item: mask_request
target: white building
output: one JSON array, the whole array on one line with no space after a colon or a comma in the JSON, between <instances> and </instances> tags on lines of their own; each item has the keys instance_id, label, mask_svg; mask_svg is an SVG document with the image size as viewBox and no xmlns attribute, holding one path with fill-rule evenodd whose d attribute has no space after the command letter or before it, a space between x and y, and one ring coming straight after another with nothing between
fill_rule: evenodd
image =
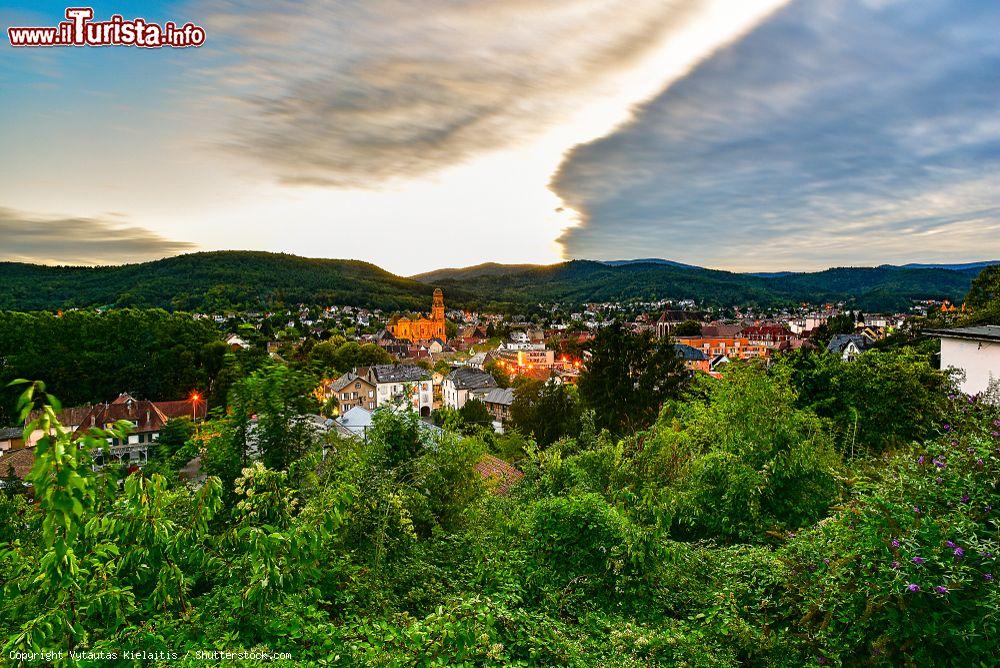
<instances>
[{"instance_id":1,"label":"white building","mask_svg":"<svg viewBox=\"0 0 1000 668\"><path fill-rule=\"evenodd\" d=\"M405 406L417 411L422 416L429 416L433 407L433 384L430 372L418 366L396 364L394 365L376 365L370 369L368 380L376 386L376 408L386 405Z\"/></svg>"},{"instance_id":2,"label":"white building","mask_svg":"<svg viewBox=\"0 0 1000 668\"><path fill-rule=\"evenodd\" d=\"M948 330L934 330L927 332L941 339L941 369L954 368L964 373L965 379L960 385L960 389L967 394L977 394L986 390L992 381L1000 381L1000 326L985 326L967 327Z\"/></svg>"},{"instance_id":3,"label":"white building","mask_svg":"<svg viewBox=\"0 0 1000 668\"><path fill-rule=\"evenodd\" d=\"M477 393L485 395L490 389L497 387L497 383L490 373L471 367L462 367L455 370L445 378L442 384L442 398L445 405L456 410L464 407L468 400Z\"/></svg>"}]
</instances>

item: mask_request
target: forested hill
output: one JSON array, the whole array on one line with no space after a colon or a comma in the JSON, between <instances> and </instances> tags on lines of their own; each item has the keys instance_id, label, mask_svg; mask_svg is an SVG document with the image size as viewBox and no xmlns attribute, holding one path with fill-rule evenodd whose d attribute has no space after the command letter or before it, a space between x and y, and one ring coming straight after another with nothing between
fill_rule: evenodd
<instances>
[{"instance_id":1,"label":"forested hill","mask_svg":"<svg viewBox=\"0 0 1000 668\"><path fill-rule=\"evenodd\" d=\"M243 251L221 251L190 254L132 265L97 267L54 267L15 263L0 263L0 309L33 310L96 306L152 306L175 310L219 310L231 308L256 308L278 304L341 304L390 309L426 309L431 299L432 287L390 273L370 263L350 260L312 259L284 254Z\"/></svg>"},{"instance_id":2,"label":"forested hill","mask_svg":"<svg viewBox=\"0 0 1000 668\"><path fill-rule=\"evenodd\" d=\"M474 268L437 272L435 284L446 289L457 288L501 302L564 301L580 302L634 299L689 298L705 303L724 305L746 304L771 305L785 303L846 301L863 310L900 310L908 308L914 299L939 298L961 301L980 269L911 268L888 266L869 268L834 268L819 272L795 273L791 272L768 276L743 274L656 262L610 265L600 262L576 260L554 265L525 270L515 265L506 273L494 266L487 275Z\"/></svg>"},{"instance_id":3,"label":"forested hill","mask_svg":"<svg viewBox=\"0 0 1000 668\"><path fill-rule=\"evenodd\" d=\"M280 304L345 304L392 310L425 310L434 287L444 288L448 306L515 307L542 302L583 302L637 299L692 299L712 305L755 304L765 306L810 302L845 301L862 310L904 310L916 299L941 297L960 302L980 268L961 269L892 267L836 268L820 272L767 275L742 274L667 263L638 261L613 265L600 262L577 260L546 266L488 264L464 269L444 269L411 278L399 277L369 263L351 260L309 259L291 255L243 251L222 251L190 254L139 264L103 267L55 267L0 262L0 309L31 310L102 306L152 306L175 310L217 311L234 308L259 308Z\"/></svg>"}]
</instances>

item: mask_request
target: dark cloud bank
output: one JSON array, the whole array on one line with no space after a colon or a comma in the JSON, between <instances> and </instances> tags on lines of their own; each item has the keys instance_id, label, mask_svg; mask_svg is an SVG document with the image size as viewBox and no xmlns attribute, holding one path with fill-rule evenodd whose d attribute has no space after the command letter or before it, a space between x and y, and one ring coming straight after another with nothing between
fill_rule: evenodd
<instances>
[{"instance_id":1,"label":"dark cloud bank","mask_svg":"<svg viewBox=\"0 0 1000 668\"><path fill-rule=\"evenodd\" d=\"M924 0L920 2L804 0L787 7L735 45L723 51L638 111L635 121L610 136L572 151L553 180L553 189L584 216L585 225L568 230L561 239L568 257L610 258L659 256L717 266L798 268L920 259L978 259L999 254L1000 244L1000 4L989 1Z\"/></svg>"}]
</instances>

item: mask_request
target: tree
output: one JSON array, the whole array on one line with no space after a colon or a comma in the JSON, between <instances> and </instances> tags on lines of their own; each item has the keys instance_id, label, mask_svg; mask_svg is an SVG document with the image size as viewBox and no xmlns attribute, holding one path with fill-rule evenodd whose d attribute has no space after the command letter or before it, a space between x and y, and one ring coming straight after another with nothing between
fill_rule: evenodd
<instances>
[{"instance_id":1,"label":"tree","mask_svg":"<svg viewBox=\"0 0 1000 668\"><path fill-rule=\"evenodd\" d=\"M498 387L507 388L511 386L511 379L509 375L503 367L501 367L497 360L489 360L484 366L484 371L492 375L495 380L496 380Z\"/></svg>"},{"instance_id":2,"label":"tree","mask_svg":"<svg viewBox=\"0 0 1000 668\"><path fill-rule=\"evenodd\" d=\"M635 334L627 331L619 321L599 331L592 345L592 358L579 381L579 392L584 404L595 411L598 428L607 428L612 434L619 435L634 432L652 423L664 401L677 395L686 378L682 362L676 357L673 345L667 341L655 339L650 333Z\"/></svg>"},{"instance_id":3,"label":"tree","mask_svg":"<svg viewBox=\"0 0 1000 668\"><path fill-rule=\"evenodd\" d=\"M948 374L934 369L930 363L930 355L905 346L899 349L866 351L851 362L844 362L836 355L798 351L781 357L777 365L788 369L790 379L797 392L797 404L833 421L838 444L845 454L880 453L929 436L943 416L949 392L953 391L952 380Z\"/></svg>"},{"instance_id":4,"label":"tree","mask_svg":"<svg viewBox=\"0 0 1000 668\"><path fill-rule=\"evenodd\" d=\"M993 265L983 269L973 281L965 300L965 305L971 312L967 319L970 324L1000 324L1000 265Z\"/></svg>"},{"instance_id":5,"label":"tree","mask_svg":"<svg viewBox=\"0 0 1000 668\"><path fill-rule=\"evenodd\" d=\"M271 366L255 373L240 383L234 390L233 412L237 420L246 420L252 415L256 415L256 428L238 431L237 436L242 442L238 444L244 453L249 451L252 445L256 445L266 466L276 470L283 470L316 445L316 434L306 415L318 412L318 403L312 393L317 381L310 375L295 371L283 366Z\"/></svg>"},{"instance_id":6,"label":"tree","mask_svg":"<svg viewBox=\"0 0 1000 668\"><path fill-rule=\"evenodd\" d=\"M565 436L576 436L580 431L581 407L579 397L575 387L562 384L532 380L527 380L518 385L514 392L514 400L511 406L511 425L522 433L531 435L541 447L546 447Z\"/></svg>"},{"instance_id":7,"label":"tree","mask_svg":"<svg viewBox=\"0 0 1000 668\"><path fill-rule=\"evenodd\" d=\"M490 428L493 422L493 418L484 402L477 398L470 398L458 412L461 419L467 426L473 430L484 427Z\"/></svg>"},{"instance_id":8,"label":"tree","mask_svg":"<svg viewBox=\"0 0 1000 668\"><path fill-rule=\"evenodd\" d=\"M680 323L673 328L671 332L672 336L676 337L683 336L700 336L702 331L702 327L701 323L695 320L687 320Z\"/></svg>"}]
</instances>

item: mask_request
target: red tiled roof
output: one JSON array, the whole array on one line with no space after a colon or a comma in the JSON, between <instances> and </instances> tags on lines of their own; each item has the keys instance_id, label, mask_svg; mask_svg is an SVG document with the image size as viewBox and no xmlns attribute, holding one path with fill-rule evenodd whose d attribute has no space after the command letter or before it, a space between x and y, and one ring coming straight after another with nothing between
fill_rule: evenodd
<instances>
[{"instance_id":1,"label":"red tiled roof","mask_svg":"<svg viewBox=\"0 0 1000 668\"><path fill-rule=\"evenodd\" d=\"M30 471L34 462L34 447L8 452L0 457L0 476L6 476L8 472L9 468L13 467L14 475L23 480Z\"/></svg>"},{"instance_id":2,"label":"red tiled roof","mask_svg":"<svg viewBox=\"0 0 1000 668\"><path fill-rule=\"evenodd\" d=\"M135 428L131 433L144 433L160 431L169 418L153 403L147 400L135 400L129 397L121 403L116 399L114 403L95 406L81 422L73 436L80 436L93 427L103 428L120 420L125 420L134 424Z\"/></svg>"},{"instance_id":3,"label":"red tiled roof","mask_svg":"<svg viewBox=\"0 0 1000 668\"><path fill-rule=\"evenodd\" d=\"M474 469L492 486L493 493L499 495L506 495L511 487L522 479L524 474L512 465L487 453L474 465Z\"/></svg>"}]
</instances>

